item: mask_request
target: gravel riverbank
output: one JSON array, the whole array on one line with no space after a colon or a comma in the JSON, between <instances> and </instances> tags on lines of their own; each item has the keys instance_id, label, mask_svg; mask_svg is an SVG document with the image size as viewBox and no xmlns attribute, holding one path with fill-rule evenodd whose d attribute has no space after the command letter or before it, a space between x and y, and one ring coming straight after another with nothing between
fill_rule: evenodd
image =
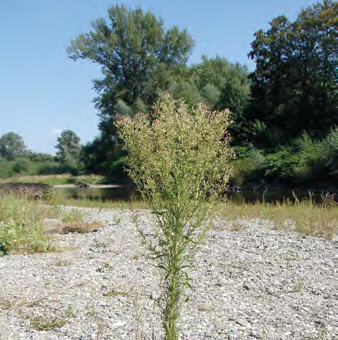
<instances>
[{"instance_id":1,"label":"gravel riverbank","mask_svg":"<svg viewBox=\"0 0 338 340\"><path fill-rule=\"evenodd\" d=\"M195 281L191 298L183 312L182 332L181 339L193 340L212 339L338 339L338 286L337 281L338 241L305 236L289 231L276 231L270 222L255 220L241 220L231 224L219 221L197 253L196 270L192 275ZM147 259L132 222L133 218L131 211L83 209L92 220L103 221L107 226L94 233L55 235L55 244L64 248L64 252L45 254L8 256L0 258L0 340L54 340L58 339L81 340L104 339L150 339L153 331L157 340L161 337L154 299L158 294L158 272ZM151 232L149 212L140 212L139 223Z\"/></svg>"}]
</instances>

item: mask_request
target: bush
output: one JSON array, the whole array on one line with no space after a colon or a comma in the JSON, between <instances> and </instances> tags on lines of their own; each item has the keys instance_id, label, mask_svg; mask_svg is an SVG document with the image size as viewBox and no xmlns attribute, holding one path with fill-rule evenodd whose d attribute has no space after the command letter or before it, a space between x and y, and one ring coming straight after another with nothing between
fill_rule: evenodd
<instances>
[{"instance_id":1,"label":"bush","mask_svg":"<svg viewBox=\"0 0 338 340\"><path fill-rule=\"evenodd\" d=\"M18 158L13 165L12 169L14 173L20 174L27 173L30 171L30 162L28 159L22 158Z\"/></svg>"},{"instance_id":2,"label":"bush","mask_svg":"<svg viewBox=\"0 0 338 340\"><path fill-rule=\"evenodd\" d=\"M211 221L215 199L219 193L223 191L230 174L229 160L233 155L229 147L229 140L224 135L229 123L228 111L210 112L201 103L190 110L183 100L175 101L165 94L153 110L152 115L139 115L133 119L124 115L117 120L119 133L125 143L125 147L128 152L127 163L131 179L135 182L142 195L149 203L155 218L155 243L152 235L150 239L140 230L141 235L162 274L162 294L158 301L162 318L162 324L167 340L179 339L178 322L185 293L183 288L190 287L191 280L185 269L191 266L194 251L203 238ZM207 198L210 204L203 204Z\"/></svg>"},{"instance_id":3,"label":"bush","mask_svg":"<svg viewBox=\"0 0 338 340\"><path fill-rule=\"evenodd\" d=\"M13 167L13 162L6 161L4 160L0 160L0 178L7 178L13 176L14 174L12 167Z\"/></svg>"},{"instance_id":4,"label":"bush","mask_svg":"<svg viewBox=\"0 0 338 340\"><path fill-rule=\"evenodd\" d=\"M292 153L288 150L281 150L281 151L271 154L266 155L264 160L258 168L258 172L268 179L291 180L295 178L295 168L299 161L298 156Z\"/></svg>"},{"instance_id":5,"label":"bush","mask_svg":"<svg viewBox=\"0 0 338 340\"><path fill-rule=\"evenodd\" d=\"M69 173L73 175L77 175L78 173L78 169L69 165L65 164L61 164L56 162L47 162L39 165L38 165L36 173L38 175L58 175L65 174Z\"/></svg>"},{"instance_id":6,"label":"bush","mask_svg":"<svg viewBox=\"0 0 338 340\"><path fill-rule=\"evenodd\" d=\"M332 131L324 140L312 140L306 135L305 135L295 143L299 154L299 162L295 170L296 176L301 182L310 182L318 179L322 181L325 180L334 180L338 166L338 129Z\"/></svg>"},{"instance_id":7,"label":"bush","mask_svg":"<svg viewBox=\"0 0 338 340\"><path fill-rule=\"evenodd\" d=\"M234 170L233 172L233 176L231 179L232 184L236 185L241 186L251 179L255 178L257 170L263 163L265 158L259 150L252 149L246 148L236 148L235 151L239 158L232 161L231 164Z\"/></svg>"}]
</instances>

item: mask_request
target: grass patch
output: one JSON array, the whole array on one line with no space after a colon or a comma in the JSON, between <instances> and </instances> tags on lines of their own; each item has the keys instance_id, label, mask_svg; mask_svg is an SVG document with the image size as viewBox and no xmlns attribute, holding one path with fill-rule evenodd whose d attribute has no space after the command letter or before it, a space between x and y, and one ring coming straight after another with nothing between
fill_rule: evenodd
<instances>
[{"instance_id":1,"label":"grass patch","mask_svg":"<svg viewBox=\"0 0 338 340\"><path fill-rule=\"evenodd\" d=\"M47 316L26 316L29 318L31 327L36 330L41 331L43 331L55 329L63 327L67 322L69 318L74 317L74 314L70 306L68 306L60 317L56 317L58 316L48 318Z\"/></svg>"},{"instance_id":2,"label":"grass patch","mask_svg":"<svg viewBox=\"0 0 338 340\"><path fill-rule=\"evenodd\" d=\"M71 210L66 210L62 211L61 215L61 219L63 223L67 224L71 224L75 225L76 224L82 224L85 216L84 215L80 210L76 209L69 209Z\"/></svg>"},{"instance_id":3,"label":"grass patch","mask_svg":"<svg viewBox=\"0 0 338 340\"><path fill-rule=\"evenodd\" d=\"M47 319L43 317L35 317L30 320L30 323L31 327L39 331L48 330L59 328L63 327L66 324L67 320L66 318L59 318Z\"/></svg>"},{"instance_id":4,"label":"grass patch","mask_svg":"<svg viewBox=\"0 0 338 340\"><path fill-rule=\"evenodd\" d=\"M323 204L315 204L311 198L304 200L299 200L295 197L294 203L287 199L283 202L278 202L274 204L257 202L253 204L237 204L230 202L221 206L221 217L229 221L232 221L239 217L247 219L258 218L272 221L277 229L286 229L291 228L303 234L327 238L330 239L338 232L338 205L332 200L328 199L324 200Z\"/></svg>"},{"instance_id":5,"label":"grass patch","mask_svg":"<svg viewBox=\"0 0 338 340\"><path fill-rule=\"evenodd\" d=\"M133 290L133 288L132 288L128 290L117 290L113 288L114 289L109 290L108 292L104 293L103 294L104 297L121 297L130 295Z\"/></svg>"},{"instance_id":6,"label":"grass patch","mask_svg":"<svg viewBox=\"0 0 338 340\"><path fill-rule=\"evenodd\" d=\"M52 208L45 209L40 201L35 201L24 198L17 198L10 196L0 197L0 255L4 255L10 253L26 253L47 252L53 250L52 242L50 237L44 233L45 228L43 223L43 219L49 217L54 217L57 211Z\"/></svg>"},{"instance_id":7,"label":"grass patch","mask_svg":"<svg viewBox=\"0 0 338 340\"><path fill-rule=\"evenodd\" d=\"M30 199L28 196L24 197L18 197L7 195L0 197L0 256L11 254L26 254L48 252L57 250L53 245L51 236L53 227L47 227L44 219L56 219L60 220L60 225L56 225L55 228L63 229L63 233L75 232L84 233L92 231L102 227L102 223L84 221L85 215L77 209L66 210L56 205L46 206L44 201Z\"/></svg>"}]
</instances>

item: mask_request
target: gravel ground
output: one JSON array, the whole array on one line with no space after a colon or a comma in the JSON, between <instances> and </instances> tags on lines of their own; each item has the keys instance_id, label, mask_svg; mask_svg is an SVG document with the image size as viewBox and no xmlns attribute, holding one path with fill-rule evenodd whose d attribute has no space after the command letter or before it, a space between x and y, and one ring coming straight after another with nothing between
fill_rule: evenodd
<instances>
[{"instance_id":1,"label":"gravel ground","mask_svg":"<svg viewBox=\"0 0 338 340\"><path fill-rule=\"evenodd\" d=\"M337 237L331 241L305 236L289 231L276 231L271 223L258 220L238 220L233 225L218 220L217 227L209 232L208 237L197 253L196 270L193 274L194 286L191 298L183 312L181 339L338 339L338 291L337 278L338 242ZM0 340L109 339L150 339L153 332L157 340L161 334L154 299L158 294L158 278L157 271L146 258L145 251L138 238L130 211L82 209L91 215L92 220L103 221L108 225L95 233L55 235L55 243L64 248L64 252L23 256L9 256L0 258ZM140 212L139 223L150 230L151 221L147 212Z\"/></svg>"}]
</instances>

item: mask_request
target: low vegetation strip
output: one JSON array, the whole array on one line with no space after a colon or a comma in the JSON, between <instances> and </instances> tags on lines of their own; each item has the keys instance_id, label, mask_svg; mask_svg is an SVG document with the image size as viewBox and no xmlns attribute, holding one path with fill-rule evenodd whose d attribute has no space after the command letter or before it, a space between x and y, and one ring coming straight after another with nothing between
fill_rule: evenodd
<instances>
[{"instance_id":1,"label":"low vegetation strip","mask_svg":"<svg viewBox=\"0 0 338 340\"><path fill-rule=\"evenodd\" d=\"M134 211L149 209L147 203L141 200L128 202L124 201L106 201L83 199L69 199L61 201L46 201L33 200L23 197L19 198L10 196L0 198L0 254L46 252L55 250L51 237L46 234L61 233L65 231L83 233L96 230L103 226L93 221L84 222L84 215L76 209L61 209L60 205L77 207ZM332 239L338 231L338 205L328 197L322 204L316 204L310 200L292 202L288 201L275 204L265 204L257 202L253 204L237 204L230 201L221 205L220 210L220 217L232 223L239 219L256 219L270 221L276 229L287 230L294 230L303 234ZM57 221L57 225L50 225L47 221L51 219Z\"/></svg>"},{"instance_id":2,"label":"low vegetation strip","mask_svg":"<svg viewBox=\"0 0 338 340\"><path fill-rule=\"evenodd\" d=\"M243 219L256 219L267 220L273 223L276 229L293 230L303 234L327 238L331 240L333 236L338 233L338 206L336 202L329 197L323 198L323 203L317 205L309 196L309 199L299 200L297 198L293 201L289 200L273 203L262 203L258 201L252 204L244 203L240 204L230 201L224 203L220 203L219 212L220 210L220 217L229 221L236 221L238 218ZM141 200L129 201L106 201L86 199L70 199L62 200L62 204L67 206L84 207L90 208L128 210L149 209L147 202Z\"/></svg>"}]
</instances>

